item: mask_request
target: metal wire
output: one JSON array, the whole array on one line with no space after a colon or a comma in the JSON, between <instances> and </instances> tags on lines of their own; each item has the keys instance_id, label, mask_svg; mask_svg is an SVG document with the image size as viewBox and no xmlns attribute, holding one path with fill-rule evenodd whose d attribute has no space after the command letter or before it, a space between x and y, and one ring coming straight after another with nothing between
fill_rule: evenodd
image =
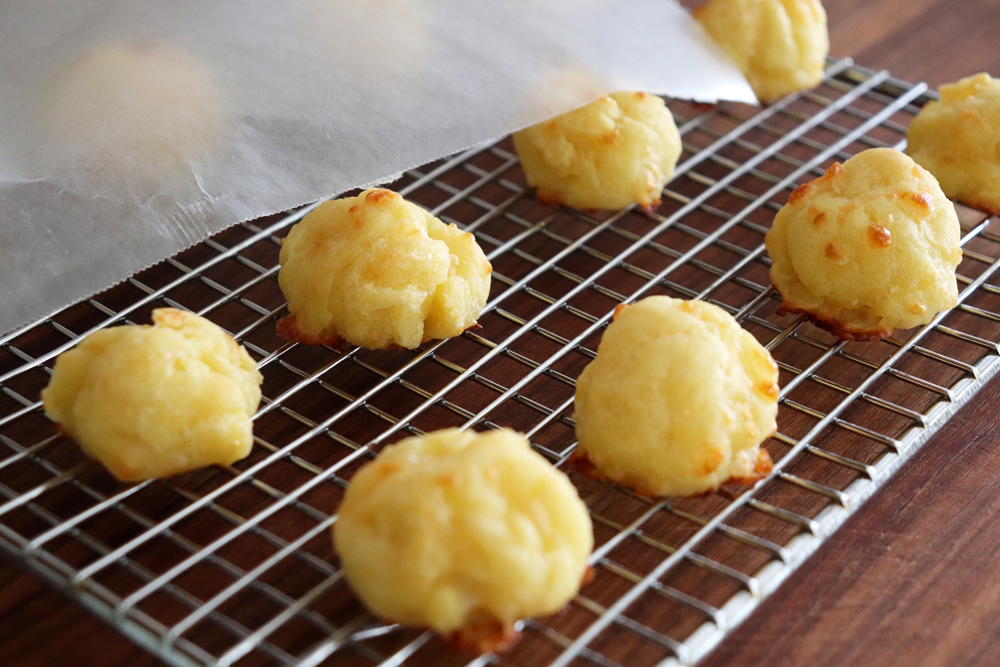
<instances>
[{"instance_id":1,"label":"metal wire","mask_svg":"<svg viewBox=\"0 0 1000 667\"><path fill-rule=\"evenodd\" d=\"M267 223L244 223L103 293L0 338L0 549L173 665L344 665L463 664L570 665L694 665L782 581L997 371L1000 343L1000 287L994 284L1000 241L993 219L964 208L960 305L920 329L871 344L837 342L799 317L778 316L762 238L790 191L836 161L872 146L904 147L907 122L929 98L926 89L843 61L832 63L822 86L765 108L670 102L684 141L684 156L658 210L591 214L535 204L508 140L490 143L406 174L395 189L475 234L494 266L494 287L478 331L411 350L375 353L353 348L306 348L277 339L273 325L286 311L276 280L279 239L309 208ZM616 305L661 293L707 300L726 309L771 350L781 370L779 432L765 444L776 463L773 473L753 488L726 487L707 498L651 501L622 488L572 475L595 521L596 546L590 560L597 576L560 615L523 622L521 642L509 653L462 661L430 633L383 624L363 610L347 588L327 534L354 469L397 438L445 426L520 428L553 464L562 468L575 447L572 397L576 376L590 359ZM255 419L255 452L242 463L126 487L117 483L47 422L37 398L57 355L94 330L120 323L147 321L149 311L164 304L193 310L225 326L254 356L265 378L264 399Z\"/></svg>"}]
</instances>

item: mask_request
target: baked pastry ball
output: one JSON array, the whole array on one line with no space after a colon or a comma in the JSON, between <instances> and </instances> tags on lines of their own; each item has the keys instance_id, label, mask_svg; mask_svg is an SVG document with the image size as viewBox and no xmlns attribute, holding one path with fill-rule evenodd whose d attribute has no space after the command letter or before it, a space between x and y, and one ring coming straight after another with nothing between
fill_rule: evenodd
<instances>
[{"instance_id":1,"label":"baked pastry ball","mask_svg":"<svg viewBox=\"0 0 1000 667\"><path fill-rule=\"evenodd\" d=\"M512 137L529 185L536 187L539 201L585 209L619 209L635 203L647 207L658 205L663 188L672 176L681 151L681 140L670 111L660 97L640 92L619 92L602 98L585 106L515 133Z\"/></svg>"},{"instance_id":2,"label":"baked pastry ball","mask_svg":"<svg viewBox=\"0 0 1000 667\"><path fill-rule=\"evenodd\" d=\"M153 310L153 326L121 326L97 331L57 358L48 386L41 392L45 412L93 458L97 459L119 480L128 482L165 477L212 464L228 465L249 455L252 444L252 417L260 401L262 377L249 354L218 326L200 316L171 308Z\"/></svg>"},{"instance_id":3,"label":"baked pastry ball","mask_svg":"<svg viewBox=\"0 0 1000 667\"><path fill-rule=\"evenodd\" d=\"M842 164L833 163L821 177L798 187L776 216L765 242L772 261L770 280L783 297L781 312L806 313L815 324L846 340L876 340L889 336L894 328L909 328L929 322L938 313L957 304L956 268L962 258L959 222L952 203L945 197L934 177L901 152L887 148L867 149Z\"/></svg>"},{"instance_id":4,"label":"baked pastry ball","mask_svg":"<svg viewBox=\"0 0 1000 667\"><path fill-rule=\"evenodd\" d=\"M932 173L947 196L987 212L1000 215L1000 80L982 73L940 87L941 101L928 103L910 124L907 133L909 155L919 164Z\"/></svg>"},{"instance_id":5,"label":"baked pastry ball","mask_svg":"<svg viewBox=\"0 0 1000 667\"><path fill-rule=\"evenodd\" d=\"M394 347L415 348L425 341L452 337L475 325L489 293L491 267L471 233L462 233L455 224L446 225L430 213L389 190L375 188L356 196L323 203L291 229L280 250L279 284L287 300L290 315L278 322L278 332L286 339L312 345L337 344L342 340L371 350Z\"/></svg>"},{"instance_id":6,"label":"baked pastry ball","mask_svg":"<svg viewBox=\"0 0 1000 667\"><path fill-rule=\"evenodd\" d=\"M366 606L383 619L408 625L433 628L454 646L483 652L496 649L513 637L516 620L556 612L574 596L589 570L587 560L594 542L589 513L568 478L533 450L523 436L503 429L480 433L449 429L407 439L386 448L352 478L333 529L333 538L348 581Z\"/></svg>"},{"instance_id":7,"label":"baked pastry ball","mask_svg":"<svg viewBox=\"0 0 1000 667\"><path fill-rule=\"evenodd\" d=\"M103 46L68 65L52 79L39 114L43 140L37 159L43 160L42 168L68 174L90 188L119 191L125 189L144 199L155 194L164 184L195 172L218 144L224 128L223 100L218 82L206 66L188 54L168 45L138 42Z\"/></svg>"},{"instance_id":8,"label":"baked pastry ball","mask_svg":"<svg viewBox=\"0 0 1000 667\"><path fill-rule=\"evenodd\" d=\"M614 321L604 332L596 357L578 377L575 398L575 415L578 444L575 463L581 472L623 484L646 496L690 496L712 491L728 481L752 483L772 469L770 458L760 444L776 430L778 370L769 353L722 308L703 302L653 296L616 310Z\"/></svg>"},{"instance_id":9,"label":"baked pastry ball","mask_svg":"<svg viewBox=\"0 0 1000 667\"><path fill-rule=\"evenodd\" d=\"M829 48L829 39L825 12L819 0L709 0L708 4L699 7L694 14L712 37L734 60L746 77L758 98L763 102L771 102L793 92L814 87L821 81Z\"/></svg>"}]
</instances>

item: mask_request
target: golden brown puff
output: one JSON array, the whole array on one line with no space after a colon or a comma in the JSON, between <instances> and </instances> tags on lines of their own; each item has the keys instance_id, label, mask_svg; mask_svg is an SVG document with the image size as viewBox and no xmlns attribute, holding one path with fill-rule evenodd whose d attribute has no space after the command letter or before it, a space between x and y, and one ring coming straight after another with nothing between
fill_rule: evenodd
<instances>
[{"instance_id":1,"label":"golden brown puff","mask_svg":"<svg viewBox=\"0 0 1000 667\"><path fill-rule=\"evenodd\" d=\"M135 481L168 476L212 464L228 465L249 455L252 444L252 418L261 397L260 385L262 378L249 354L218 326L194 314L169 307L153 311L153 325L115 327L94 332L74 348L58 357L49 383L42 393L45 412L92 457L98 460L120 481Z\"/></svg>"},{"instance_id":2,"label":"golden brown puff","mask_svg":"<svg viewBox=\"0 0 1000 667\"><path fill-rule=\"evenodd\" d=\"M290 230L280 252L279 284L288 302L290 316L280 321L277 329L284 338L308 344L337 344L341 339L372 350L393 347L415 348L427 340L453 337L475 324L489 294L491 267L471 233L463 233L454 224L446 225L421 207L404 200L398 193L378 188L364 191L360 195L323 203Z\"/></svg>"},{"instance_id":3,"label":"golden brown puff","mask_svg":"<svg viewBox=\"0 0 1000 667\"><path fill-rule=\"evenodd\" d=\"M981 73L940 87L941 100L937 102L929 102L911 122L907 132L908 153L915 161L933 174L945 194L978 209L1000 215L1000 80Z\"/></svg>"},{"instance_id":4,"label":"golden brown puff","mask_svg":"<svg viewBox=\"0 0 1000 667\"><path fill-rule=\"evenodd\" d=\"M602 337L595 360L586 367L577 382L575 405L578 464L582 464L581 471L626 485L647 496L689 496L708 492L731 480L753 482L771 469L770 458L759 445L776 430L778 371L769 353L722 308L703 302L653 296L619 309Z\"/></svg>"},{"instance_id":5,"label":"golden brown puff","mask_svg":"<svg viewBox=\"0 0 1000 667\"><path fill-rule=\"evenodd\" d=\"M814 87L821 81L829 48L829 39L825 12L819 0L711 0L693 13L710 34L734 60L747 78L757 97L764 102L771 102L793 92Z\"/></svg>"},{"instance_id":6,"label":"golden brown puff","mask_svg":"<svg viewBox=\"0 0 1000 667\"><path fill-rule=\"evenodd\" d=\"M932 175L897 150L879 148L866 150L843 163L835 163L820 177L797 188L776 216L765 242L772 261L771 282L782 295L782 311L806 313L818 325L847 340L874 340L889 336L894 328L908 328L929 322L935 314L954 306L957 300L956 268L961 259L959 223L952 203L946 198Z\"/></svg>"},{"instance_id":7,"label":"golden brown puff","mask_svg":"<svg viewBox=\"0 0 1000 667\"><path fill-rule=\"evenodd\" d=\"M618 92L600 99L587 105L515 133L513 139L529 184L537 189L538 199L544 203L560 204L581 209L619 209L635 203L649 208L659 203L663 187L672 176L681 151L681 139L670 112L660 97L640 92Z\"/></svg>"},{"instance_id":8,"label":"golden brown puff","mask_svg":"<svg viewBox=\"0 0 1000 667\"><path fill-rule=\"evenodd\" d=\"M556 612L574 596L588 570L587 561L594 542L589 514L569 479L533 450L523 436L503 429L480 433L449 429L406 439L383 450L375 460L365 466L352 478L333 529L334 542L350 585L366 605L381 618L406 625L433 628L455 646L483 652L497 648L511 638L516 620Z\"/></svg>"}]
</instances>

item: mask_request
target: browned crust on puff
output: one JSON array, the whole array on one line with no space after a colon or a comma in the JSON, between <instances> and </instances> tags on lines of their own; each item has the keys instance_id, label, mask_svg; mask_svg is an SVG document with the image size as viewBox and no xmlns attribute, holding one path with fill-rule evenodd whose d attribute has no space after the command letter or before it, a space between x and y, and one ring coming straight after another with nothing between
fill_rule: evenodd
<instances>
[{"instance_id":1,"label":"browned crust on puff","mask_svg":"<svg viewBox=\"0 0 1000 667\"><path fill-rule=\"evenodd\" d=\"M508 626L485 611L477 609L470 614L463 627L450 633L441 635L444 643L454 650L463 652L481 654L506 650L515 644L519 637L519 632L512 626ZM595 577L594 568L588 565L585 570L581 579L581 586L591 583Z\"/></svg>"},{"instance_id":2,"label":"browned crust on puff","mask_svg":"<svg viewBox=\"0 0 1000 667\"><path fill-rule=\"evenodd\" d=\"M313 346L325 345L335 347L345 340L335 333L325 336L318 336L306 334L299 329L295 315L290 315L279 320L276 325L276 329L279 336L288 341ZM478 322L467 327L464 332L471 332L483 328ZM397 344L391 344L386 349L396 350L404 348ZM428 342L433 339L422 339L421 344Z\"/></svg>"},{"instance_id":3,"label":"browned crust on puff","mask_svg":"<svg viewBox=\"0 0 1000 667\"><path fill-rule=\"evenodd\" d=\"M293 314L279 320L276 326L277 332L280 337L289 341L313 346L326 345L334 347L340 344L343 339L334 333L327 336L318 336L306 334L299 329L296 316Z\"/></svg>"},{"instance_id":4,"label":"browned crust on puff","mask_svg":"<svg viewBox=\"0 0 1000 667\"><path fill-rule=\"evenodd\" d=\"M773 463L766 449L759 447L758 454L758 459L755 465L752 475L747 477L733 477L726 483L734 483L746 486L751 486L769 474L773 469Z\"/></svg>"},{"instance_id":5,"label":"browned crust on puff","mask_svg":"<svg viewBox=\"0 0 1000 667\"><path fill-rule=\"evenodd\" d=\"M536 198L539 203L544 206L561 206L565 203L563 198L554 193L537 189L536 192Z\"/></svg>"},{"instance_id":6,"label":"browned crust on puff","mask_svg":"<svg viewBox=\"0 0 1000 667\"><path fill-rule=\"evenodd\" d=\"M542 206L563 206L571 208L579 208L568 205L562 197L553 192L536 189L536 199ZM660 196L646 204L642 204L638 202L633 202L638 206L652 213L661 203ZM613 210L611 209L597 209L592 208L588 209L581 209L591 213L595 213L604 210Z\"/></svg>"},{"instance_id":7,"label":"browned crust on puff","mask_svg":"<svg viewBox=\"0 0 1000 667\"><path fill-rule=\"evenodd\" d=\"M457 651L480 654L500 651L510 647L516 642L519 634L513 626L509 626L497 619L487 612L477 609L469 615L464 626L450 633L442 635L442 640L451 648Z\"/></svg>"},{"instance_id":8,"label":"browned crust on puff","mask_svg":"<svg viewBox=\"0 0 1000 667\"><path fill-rule=\"evenodd\" d=\"M773 468L773 464L766 449L760 447L758 451L758 459L752 474L746 477L731 477L714 487L687 497L700 497L709 495L725 484L733 483L746 486L751 486L771 472ZM601 481L609 481L621 484L618 480L614 480L605 475L589 458L586 453L578 447L569 458L568 465L577 472L589 478ZM640 496L653 500L657 498L664 497L649 490L631 485L623 484L631 489Z\"/></svg>"},{"instance_id":9,"label":"browned crust on puff","mask_svg":"<svg viewBox=\"0 0 1000 667\"><path fill-rule=\"evenodd\" d=\"M858 342L870 342L885 339L892 334L893 328L882 328L870 330L860 329L834 319L828 319L799 307L784 298L777 310L777 315L794 314L801 314L806 315L810 322L832 334L842 340Z\"/></svg>"},{"instance_id":10,"label":"browned crust on puff","mask_svg":"<svg viewBox=\"0 0 1000 667\"><path fill-rule=\"evenodd\" d=\"M956 198L957 201L973 209L993 215L1000 215L1000 206L985 201L966 197L961 198Z\"/></svg>"},{"instance_id":11,"label":"browned crust on puff","mask_svg":"<svg viewBox=\"0 0 1000 667\"><path fill-rule=\"evenodd\" d=\"M571 455L568 461L569 467L575 471L589 478L601 481L607 481L608 479L598 467L590 460L588 455L583 451L578 446Z\"/></svg>"}]
</instances>

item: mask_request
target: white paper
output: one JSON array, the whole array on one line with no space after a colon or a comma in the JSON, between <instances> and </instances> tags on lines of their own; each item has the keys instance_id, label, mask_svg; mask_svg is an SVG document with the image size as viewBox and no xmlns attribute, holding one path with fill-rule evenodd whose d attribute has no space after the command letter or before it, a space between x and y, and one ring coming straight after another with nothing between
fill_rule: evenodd
<instances>
[{"instance_id":1,"label":"white paper","mask_svg":"<svg viewBox=\"0 0 1000 667\"><path fill-rule=\"evenodd\" d=\"M0 226L0 333L95 293L235 223L281 211L369 183L523 127L618 90L643 90L707 102L723 99L754 102L753 93L736 68L673 0L506 0L484 3L454 0L346 0L170 2L166 0L39 0L5 4L0 22Z\"/></svg>"}]
</instances>

